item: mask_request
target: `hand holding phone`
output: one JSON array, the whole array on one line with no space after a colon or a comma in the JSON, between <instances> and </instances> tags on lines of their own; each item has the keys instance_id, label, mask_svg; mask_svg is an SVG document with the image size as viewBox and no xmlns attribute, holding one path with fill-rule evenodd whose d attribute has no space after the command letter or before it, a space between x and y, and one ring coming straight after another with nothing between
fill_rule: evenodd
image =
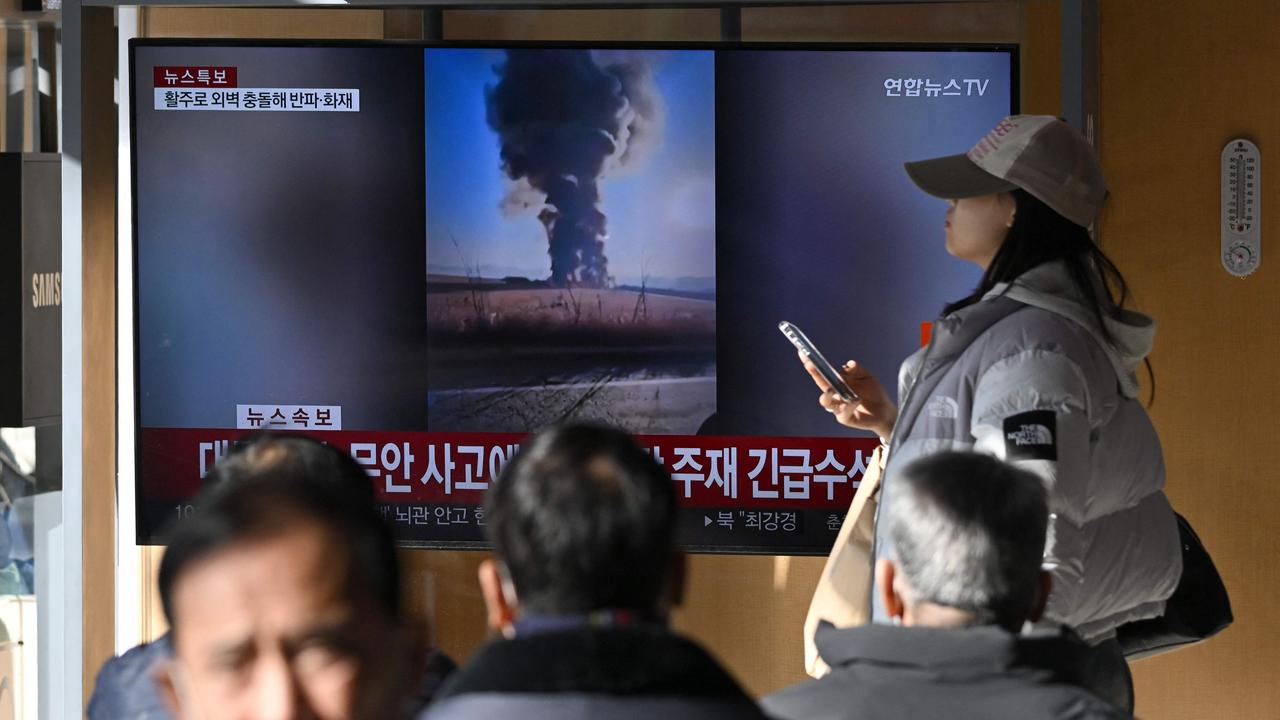
<instances>
[{"instance_id":1,"label":"hand holding phone","mask_svg":"<svg viewBox=\"0 0 1280 720\"><path fill-rule=\"evenodd\" d=\"M780 330L805 358L812 362L822 376L836 393L847 402L859 402L859 397L848 385L840 374L826 359L816 347L798 327L788 321L781 321L778 326Z\"/></svg>"}]
</instances>

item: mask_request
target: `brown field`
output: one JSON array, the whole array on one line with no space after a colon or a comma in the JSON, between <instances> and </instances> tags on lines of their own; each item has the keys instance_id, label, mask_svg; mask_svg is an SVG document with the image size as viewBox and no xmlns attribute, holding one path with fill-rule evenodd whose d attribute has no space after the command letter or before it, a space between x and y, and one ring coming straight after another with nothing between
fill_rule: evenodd
<instances>
[{"instance_id":1,"label":"brown field","mask_svg":"<svg viewBox=\"0 0 1280 720\"><path fill-rule=\"evenodd\" d=\"M568 419L606 421L638 433L692 434L715 410L715 301L628 290L515 287L487 282L482 284L436 283L427 296L431 395L429 427L442 431L528 431Z\"/></svg>"},{"instance_id":2,"label":"brown field","mask_svg":"<svg viewBox=\"0 0 1280 720\"><path fill-rule=\"evenodd\" d=\"M688 378L618 379L605 374L590 382L540 386L472 388L433 393L428 418L429 428L440 431L505 432L527 432L568 420L604 422L638 434L694 434L716 410L716 378L712 376Z\"/></svg>"},{"instance_id":3,"label":"brown field","mask_svg":"<svg viewBox=\"0 0 1280 720\"><path fill-rule=\"evenodd\" d=\"M636 290L544 288L508 288L500 285L478 284L470 288L454 285L448 291L429 292L427 296L428 325L433 334L507 328L515 331L535 327L554 332L570 332L571 328L615 329L623 331L617 335L633 334L644 335L646 330L660 329L715 335L715 301L658 294L654 292L641 293Z\"/></svg>"}]
</instances>

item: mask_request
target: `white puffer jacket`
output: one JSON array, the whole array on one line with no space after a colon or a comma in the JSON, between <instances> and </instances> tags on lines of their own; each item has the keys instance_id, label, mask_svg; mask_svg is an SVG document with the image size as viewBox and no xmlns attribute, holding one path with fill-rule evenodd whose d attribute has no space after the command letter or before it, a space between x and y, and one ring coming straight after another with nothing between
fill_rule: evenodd
<instances>
[{"instance_id":1,"label":"white puffer jacket","mask_svg":"<svg viewBox=\"0 0 1280 720\"><path fill-rule=\"evenodd\" d=\"M1055 578L1045 619L1073 626L1087 641L1105 639L1119 624L1160 615L1181 574L1181 557L1175 517L1162 490L1165 476L1160 441L1139 399L1135 368L1151 349L1155 321L1127 310L1120 320L1107 320L1110 343L1103 335L1094 314L1081 302L1061 263L1050 263L1026 272L1010 285L997 286L980 301L938 321L931 344L905 361L900 376L900 411L883 480L883 492L892 492L894 472L920 456L944 450L974 450L992 454L1042 476L1049 490L1051 518L1044 562ZM877 532L877 555L885 554L887 538ZM875 618L884 618L875 592Z\"/></svg>"}]
</instances>

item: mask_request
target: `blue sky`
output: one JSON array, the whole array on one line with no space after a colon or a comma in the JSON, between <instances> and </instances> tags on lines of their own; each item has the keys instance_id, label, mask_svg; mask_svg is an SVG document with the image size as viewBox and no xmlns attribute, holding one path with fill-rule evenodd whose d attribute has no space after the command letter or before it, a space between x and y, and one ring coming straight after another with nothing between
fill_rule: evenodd
<instances>
[{"instance_id":1,"label":"blue sky","mask_svg":"<svg viewBox=\"0 0 1280 720\"><path fill-rule=\"evenodd\" d=\"M499 209L512 184L501 170L497 135L486 124L485 87L498 81L494 67L503 61L502 50L453 48L425 50L427 206L427 272L454 272L462 265L480 264L483 276L519 274L538 279L550 273L545 232L534 211L509 217ZM712 51L645 51L667 110L663 141L643 167L608 176L601 181L602 210L608 218L609 238L604 245L610 272L622 284L637 282L643 267L652 278L711 277L715 275L715 166L714 63Z\"/></svg>"}]
</instances>

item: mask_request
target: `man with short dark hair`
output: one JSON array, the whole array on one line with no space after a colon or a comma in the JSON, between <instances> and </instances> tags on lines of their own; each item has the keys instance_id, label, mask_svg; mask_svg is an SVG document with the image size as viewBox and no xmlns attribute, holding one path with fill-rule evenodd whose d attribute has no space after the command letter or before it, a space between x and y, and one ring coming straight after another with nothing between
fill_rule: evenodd
<instances>
[{"instance_id":1,"label":"man with short dark hair","mask_svg":"<svg viewBox=\"0 0 1280 720\"><path fill-rule=\"evenodd\" d=\"M267 436L251 440L214 468L207 479L209 486L197 500L198 512L175 529L160 568L159 591L171 627L174 656L161 673L161 682L177 717L183 720L318 718L324 720L380 720L409 717L421 665L420 635L402 613L397 559L390 531L377 510L368 476L348 455L318 442L297 437Z\"/></svg>"},{"instance_id":2,"label":"man with short dark hair","mask_svg":"<svg viewBox=\"0 0 1280 720\"><path fill-rule=\"evenodd\" d=\"M1121 718L1129 716L1081 687L1078 669L1087 647L1067 629L1020 633L1025 622L1040 619L1051 587L1050 576L1040 568L1048 520L1047 495L1040 478L988 456L970 453L939 453L914 462L897 478L880 511L892 549L875 564L876 587L895 626L878 624L842 629L824 625L816 639L820 655L832 671L825 677L789 688L763 699L764 710L779 719L868 720L883 718L1011 720Z\"/></svg>"},{"instance_id":3,"label":"man with short dark hair","mask_svg":"<svg viewBox=\"0 0 1280 720\"><path fill-rule=\"evenodd\" d=\"M504 636L484 646L444 685L426 716L431 720L518 718L524 720L592 718L722 719L764 717L735 681L701 647L672 633L667 626L668 613L681 599L685 564L673 541L677 502L671 480L662 468L623 432L593 425L559 426L532 439L510 463L486 497L488 532L495 555L479 568L490 628Z\"/></svg>"}]
</instances>

